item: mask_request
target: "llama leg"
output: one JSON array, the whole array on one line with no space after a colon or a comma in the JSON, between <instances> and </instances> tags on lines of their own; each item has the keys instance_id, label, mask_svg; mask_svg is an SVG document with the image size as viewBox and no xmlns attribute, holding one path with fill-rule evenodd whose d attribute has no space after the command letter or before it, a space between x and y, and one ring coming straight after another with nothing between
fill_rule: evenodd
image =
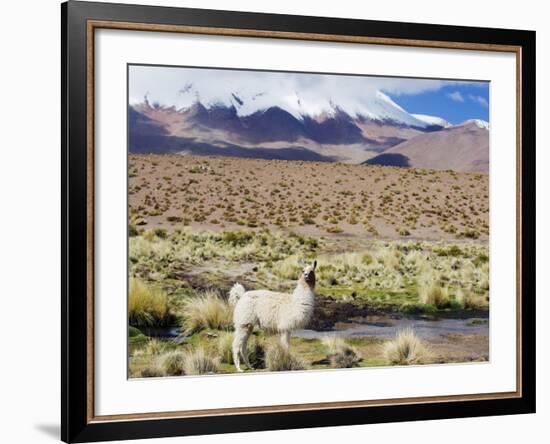
<instances>
[{"instance_id":1,"label":"llama leg","mask_svg":"<svg viewBox=\"0 0 550 444\"><path fill-rule=\"evenodd\" d=\"M253 367L250 363L248 357L247 344L249 337L251 334L253 330L253 326L249 325L248 327L247 325L247 330L245 338L241 345L240 353L244 363L249 369L253 369Z\"/></svg>"},{"instance_id":2,"label":"llama leg","mask_svg":"<svg viewBox=\"0 0 550 444\"><path fill-rule=\"evenodd\" d=\"M288 351L290 344L290 331L285 331L281 333L280 340L283 347L285 347Z\"/></svg>"},{"instance_id":3,"label":"llama leg","mask_svg":"<svg viewBox=\"0 0 550 444\"><path fill-rule=\"evenodd\" d=\"M235 330L234 339L232 344L232 348L233 360L236 368L239 373L243 371L240 366L240 352L242 347L243 341L246 348L247 331L246 327L237 327Z\"/></svg>"}]
</instances>

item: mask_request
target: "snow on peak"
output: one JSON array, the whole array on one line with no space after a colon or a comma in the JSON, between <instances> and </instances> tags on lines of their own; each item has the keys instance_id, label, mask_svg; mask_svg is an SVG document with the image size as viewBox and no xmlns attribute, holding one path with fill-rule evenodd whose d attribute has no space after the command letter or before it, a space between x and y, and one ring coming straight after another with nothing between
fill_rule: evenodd
<instances>
[{"instance_id":1,"label":"snow on peak","mask_svg":"<svg viewBox=\"0 0 550 444\"><path fill-rule=\"evenodd\" d=\"M452 126L449 122L442 118L435 116L428 115L422 114L412 114L412 116L430 125L436 125L445 128Z\"/></svg>"},{"instance_id":2,"label":"snow on peak","mask_svg":"<svg viewBox=\"0 0 550 444\"><path fill-rule=\"evenodd\" d=\"M480 119L469 119L457 126L462 126L473 123L474 124L479 128L488 130L490 129L490 125L487 121Z\"/></svg>"},{"instance_id":3,"label":"snow on peak","mask_svg":"<svg viewBox=\"0 0 550 444\"><path fill-rule=\"evenodd\" d=\"M344 112L353 118L361 117L374 120L386 120L409 126L424 128L432 124L409 113L397 104L388 96L379 90L375 89L365 89L359 94L351 94L336 87L329 89L316 90L311 88L299 88L300 85L280 83L275 85L267 85L259 89L259 85L233 84L218 85L215 91L196 81L186 83L172 94L155 94L155 91L147 91L145 103L157 104L163 107L174 107L179 110L185 110L198 102L208 108L222 106L233 107L239 116L246 116L275 107L281 108L297 119L302 120L306 117L316 118L322 115L327 116L334 116L340 112ZM130 97L130 105L144 103L143 95L140 97Z\"/></svg>"}]
</instances>

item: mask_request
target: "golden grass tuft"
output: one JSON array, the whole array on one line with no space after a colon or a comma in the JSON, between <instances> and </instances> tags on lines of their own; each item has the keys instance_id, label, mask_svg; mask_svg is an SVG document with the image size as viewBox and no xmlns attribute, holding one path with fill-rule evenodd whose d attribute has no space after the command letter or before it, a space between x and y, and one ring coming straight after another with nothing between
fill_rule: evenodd
<instances>
[{"instance_id":1,"label":"golden grass tuft","mask_svg":"<svg viewBox=\"0 0 550 444\"><path fill-rule=\"evenodd\" d=\"M430 357L430 351L423 341L418 337L411 328L398 332L394 339L384 344L384 354L389 363L396 365L409 365L426 363Z\"/></svg>"},{"instance_id":2,"label":"golden grass tuft","mask_svg":"<svg viewBox=\"0 0 550 444\"><path fill-rule=\"evenodd\" d=\"M252 366L256 369L264 367L265 351L264 344L256 336L252 335L248 338L247 347L248 359ZM232 344L234 336L234 332L220 332L217 342L217 352L223 363L234 364L232 352Z\"/></svg>"},{"instance_id":3,"label":"golden grass tuft","mask_svg":"<svg viewBox=\"0 0 550 444\"><path fill-rule=\"evenodd\" d=\"M449 295L447 288L440 286L434 280L429 280L420 284L419 289L419 299L422 304L431 305L439 309L448 307L450 302Z\"/></svg>"},{"instance_id":4,"label":"golden grass tuft","mask_svg":"<svg viewBox=\"0 0 550 444\"><path fill-rule=\"evenodd\" d=\"M172 376L180 376L185 374L184 370L185 356L184 352L178 351L172 351L165 354L160 357L160 362L163 369L166 374Z\"/></svg>"},{"instance_id":5,"label":"golden grass tuft","mask_svg":"<svg viewBox=\"0 0 550 444\"><path fill-rule=\"evenodd\" d=\"M150 339L146 344L144 352L149 355L160 355L164 350L164 344L160 341L156 339Z\"/></svg>"},{"instance_id":6,"label":"golden grass tuft","mask_svg":"<svg viewBox=\"0 0 550 444\"><path fill-rule=\"evenodd\" d=\"M208 291L198 296L190 298L184 301L182 308L182 314L184 318L182 326L185 334L189 335L200 330L208 328L223 330L229 330L232 326L232 320L233 316L232 309L226 300L222 298L215 292Z\"/></svg>"},{"instance_id":7,"label":"golden grass tuft","mask_svg":"<svg viewBox=\"0 0 550 444\"><path fill-rule=\"evenodd\" d=\"M460 305L466 309L486 309L489 304L488 297L485 295L481 295L468 291L464 291L460 289L456 293L455 299Z\"/></svg>"},{"instance_id":8,"label":"golden grass tuft","mask_svg":"<svg viewBox=\"0 0 550 444\"><path fill-rule=\"evenodd\" d=\"M162 377L166 376L166 374L164 370L159 364L157 361L153 361L151 364L139 370L137 374L137 377L145 378L156 377Z\"/></svg>"},{"instance_id":9,"label":"golden grass tuft","mask_svg":"<svg viewBox=\"0 0 550 444\"><path fill-rule=\"evenodd\" d=\"M203 347L197 347L195 349L185 352L183 358L183 365L182 363L183 370L186 375L197 375L218 373L219 363L219 357L214 356Z\"/></svg>"},{"instance_id":10,"label":"golden grass tuft","mask_svg":"<svg viewBox=\"0 0 550 444\"><path fill-rule=\"evenodd\" d=\"M133 326L143 326L164 325L171 317L167 294L162 290L150 287L138 278L130 278L129 285L128 312L129 320L129 324Z\"/></svg>"},{"instance_id":11,"label":"golden grass tuft","mask_svg":"<svg viewBox=\"0 0 550 444\"><path fill-rule=\"evenodd\" d=\"M298 357L292 353L277 340L270 341L266 348L265 357L265 367L270 371L282 371L303 370L307 369L305 363Z\"/></svg>"},{"instance_id":12,"label":"golden grass tuft","mask_svg":"<svg viewBox=\"0 0 550 444\"><path fill-rule=\"evenodd\" d=\"M221 332L218 337L216 346L217 352L221 359L221 362L229 364L233 364L232 349L232 344L234 336L234 332Z\"/></svg>"},{"instance_id":13,"label":"golden grass tuft","mask_svg":"<svg viewBox=\"0 0 550 444\"><path fill-rule=\"evenodd\" d=\"M304 265L302 256L296 255L291 255L278 263L276 268L274 271L279 277L293 280L299 277Z\"/></svg>"},{"instance_id":14,"label":"golden grass tuft","mask_svg":"<svg viewBox=\"0 0 550 444\"><path fill-rule=\"evenodd\" d=\"M345 340L337 336L325 336L322 341L323 345L327 348L327 356L331 364L331 368L350 368L359 366L362 358L359 352L353 347L347 344Z\"/></svg>"}]
</instances>

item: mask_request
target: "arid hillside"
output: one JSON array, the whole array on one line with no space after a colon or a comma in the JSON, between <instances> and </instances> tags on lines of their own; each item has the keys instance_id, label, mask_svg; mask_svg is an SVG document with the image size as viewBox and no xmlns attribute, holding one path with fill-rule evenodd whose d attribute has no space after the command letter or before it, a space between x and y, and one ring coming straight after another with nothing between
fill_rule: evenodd
<instances>
[{"instance_id":1,"label":"arid hillside","mask_svg":"<svg viewBox=\"0 0 550 444\"><path fill-rule=\"evenodd\" d=\"M381 154L366 161L366 163L371 164L403 166L421 168L451 169L455 171L476 172L489 173L489 130L475 122L470 122L463 125L447 128L440 131L422 134L388 149Z\"/></svg>"},{"instance_id":2,"label":"arid hillside","mask_svg":"<svg viewBox=\"0 0 550 444\"><path fill-rule=\"evenodd\" d=\"M317 162L250 159L243 158L170 155L149 155L129 154L129 187L130 229L135 231L145 228L163 227L172 230L188 226L213 230L258 229L289 230L313 236L440 240L469 239L487 240L489 228L488 174L380 166Z\"/></svg>"}]
</instances>

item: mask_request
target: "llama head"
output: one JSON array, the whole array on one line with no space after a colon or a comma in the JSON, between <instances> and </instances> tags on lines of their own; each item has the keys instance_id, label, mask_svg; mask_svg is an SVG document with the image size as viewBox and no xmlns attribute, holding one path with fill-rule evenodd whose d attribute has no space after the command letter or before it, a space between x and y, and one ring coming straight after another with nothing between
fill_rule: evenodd
<instances>
[{"instance_id":1,"label":"llama head","mask_svg":"<svg viewBox=\"0 0 550 444\"><path fill-rule=\"evenodd\" d=\"M309 264L304 267L302 276L305 281L309 286L313 288L315 285L315 270L317 265L317 261L316 260L311 264Z\"/></svg>"}]
</instances>

